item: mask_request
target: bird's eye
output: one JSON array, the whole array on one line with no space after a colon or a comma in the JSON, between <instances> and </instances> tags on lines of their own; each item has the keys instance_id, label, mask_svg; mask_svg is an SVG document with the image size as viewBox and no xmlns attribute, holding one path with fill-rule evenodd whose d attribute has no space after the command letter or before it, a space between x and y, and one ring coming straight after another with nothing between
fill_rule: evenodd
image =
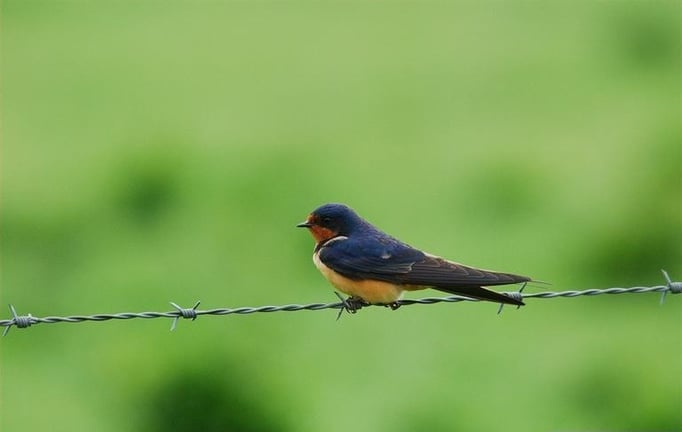
<instances>
[{"instance_id":1,"label":"bird's eye","mask_svg":"<svg viewBox=\"0 0 682 432\"><path fill-rule=\"evenodd\" d=\"M323 216L322 221L324 224L328 224L332 221L330 217L324 217Z\"/></svg>"}]
</instances>

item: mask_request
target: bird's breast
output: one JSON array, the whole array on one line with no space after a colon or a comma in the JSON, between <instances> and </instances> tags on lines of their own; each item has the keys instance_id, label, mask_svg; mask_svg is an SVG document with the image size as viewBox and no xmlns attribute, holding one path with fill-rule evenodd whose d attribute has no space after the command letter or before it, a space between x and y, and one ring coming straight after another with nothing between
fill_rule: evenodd
<instances>
[{"instance_id":1,"label":"bird's breast","mask_svg":"<svg viewBox=\"0 0 682 432\"><path fill-rule=\"evenodd\" d=\"M319 257L319 251L313 254L313 262L327 280L338 289L348 295L361 298L367 302L373 304L386 304L395 302L400 298L403 290L402 286L387 282L369 279L355 280L346 277L333 270L322 262Z\"/></svg>"}]
</instances>

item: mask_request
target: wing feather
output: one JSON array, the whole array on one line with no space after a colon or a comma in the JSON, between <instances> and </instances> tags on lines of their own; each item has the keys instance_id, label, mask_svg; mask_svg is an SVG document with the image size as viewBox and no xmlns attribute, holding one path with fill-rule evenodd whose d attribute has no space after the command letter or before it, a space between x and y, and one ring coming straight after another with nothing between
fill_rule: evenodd
<instances>
[{"instance_id":1,"label":"wing feather","mask_svg":"<svg viewBox=\"0 0 682 432\"><path fill-rule=\"evenodd\" d=\"M361 243L350 238L331 242L319 250L319 258L327 266L346 277L356 280L371 279L404 285L427 286L446 289L462 287L502 285L530 281L528 277L511 274L489 271L466 266L435 256L426 254L391 237L376 237L369 240L365 237Z\"/></svg>"},{"instance_id":2,"label":"wing feather","mask_svg":"<svg viewBox=\"0 0 682 432\"><path fill-rule=\"evenodd\" d=\"M424 259L413 264L410 272L403 277L404 284L430 286L440 288L455 288L469 286L490 286L512 284L531 280L528 277L479 269L467 266L443 259L443 258L430 255L426 255Z\"/></svg>"}]
</instances>

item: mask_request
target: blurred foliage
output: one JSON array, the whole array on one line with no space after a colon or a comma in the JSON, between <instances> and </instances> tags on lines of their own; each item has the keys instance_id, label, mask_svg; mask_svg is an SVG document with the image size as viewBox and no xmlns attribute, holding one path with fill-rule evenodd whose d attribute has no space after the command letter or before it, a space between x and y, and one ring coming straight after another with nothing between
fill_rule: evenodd
<instances>
[{"instance_id":1,"label":"blurred foliage","mask_svg":"<svg viewBox=\"0 0 682 432\"><path fill-rule=\"evenodd\" d=\"M319 203L344 201L385 230L418 247L468 264L531 275L557 290L662 284L661 268L682 279L682 245L681 9L679 2L430 2L368 3L346 2L95 2L4 0L1 4L1 83L2 138L0 233L2 303L39 316L169 309L168 301L212 307L332 301L336 298L311 263L312 239L293 226ZM672 366L682 362L680 299L670 295L662 308L654 295L529 301L528 307L495 316L496 304L465 304L364 311L335 323L333 312L216 317L185 321L170 335L167 321L41 326L12 333L1 341L1 430L269 430L273 431L516 430L677 430L681 424L682 381Z\"/></svg>"},{"instance_id":2,"label":"blurred foliage","mask_svg":"<svg viewBox=\"0 0 682 432\"><path fill-rule=\"evenodd\" d=\"M223 364L213 364L199 363L194 366L195 370L179 370L169 379L157 387L151 389L150 394L145 396L140 404L144 409L142 416L147 416L147 424L143 429L155 431L182 430L261 432L285 430L283 426L278 424L275 418L268 416L266 407L250 400L248 383L238 387L233 384L241 380L234 370L226 369Z\"/></svg>"}]
</instances>

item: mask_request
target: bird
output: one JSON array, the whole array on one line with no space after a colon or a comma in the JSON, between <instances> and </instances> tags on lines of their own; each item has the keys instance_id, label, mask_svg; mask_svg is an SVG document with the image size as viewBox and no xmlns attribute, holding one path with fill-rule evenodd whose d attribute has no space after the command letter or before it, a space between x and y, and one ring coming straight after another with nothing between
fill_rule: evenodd
<instances>
[{"instance_id":1,"label":"bird","mask_svg":"<svg viewBox=\"0 0 682 432\"><path fill-rule=\"evenodd\" d=\"M461 264L417 249L389 235L362 218L349 206L339 203L328 203L317 208L302 222L295 227L307 228L315 241L313 260L316 267L335 288L349 296L347 306L359 307L363 304L387 305L396 310L400 305L399 301L404 291L412 291L431 288L448 293L480 300L520 306L524 305L523 301L492 290L485 287L531 282L531 277L482 269Z\"/></svg>"}]
</instances>

